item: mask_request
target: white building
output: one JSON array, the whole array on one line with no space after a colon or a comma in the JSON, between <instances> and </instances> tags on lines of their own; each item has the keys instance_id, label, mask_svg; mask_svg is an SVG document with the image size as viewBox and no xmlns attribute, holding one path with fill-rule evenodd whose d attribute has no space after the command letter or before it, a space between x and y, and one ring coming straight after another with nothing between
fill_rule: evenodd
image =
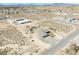
<instances>
[{"instance_id":1,"label":"white building","mask_svg":"<svg viewBox=\"0 0 79 59\"><path fill-rule=\"evenodd\" d=\"M16 24L20 24L31 23L31 20L23 18L21 18L15 21Z\"/></svg>"}]
</instances>

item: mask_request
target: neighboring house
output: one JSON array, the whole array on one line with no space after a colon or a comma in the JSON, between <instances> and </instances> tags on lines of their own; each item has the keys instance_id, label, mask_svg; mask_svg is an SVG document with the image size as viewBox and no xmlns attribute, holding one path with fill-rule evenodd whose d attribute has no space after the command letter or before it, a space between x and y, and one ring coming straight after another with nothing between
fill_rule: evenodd
<instances>
[{"instance_id":1,"label":"neighboring house","mask_svg":"<svg viewBox=\"0 0 79 59\"><path fill-rule=\"evenodd\" d=\"M0 13L3 14L7 14L8 12L8 10L0 10Z\"/></svg>"}]
</instances>

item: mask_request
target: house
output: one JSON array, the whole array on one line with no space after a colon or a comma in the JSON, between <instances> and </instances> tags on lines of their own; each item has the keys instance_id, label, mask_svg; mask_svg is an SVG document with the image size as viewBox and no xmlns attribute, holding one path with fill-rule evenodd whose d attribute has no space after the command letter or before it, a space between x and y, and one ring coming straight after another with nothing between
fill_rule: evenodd
<instances>
[{"instance_id":1,"label":"house","mask_svg":"<svg viewBox=\"0 0 79 59\"><path fill-rule=\"evenodd\" d=\"M40 31L40 36L44 38L48 37L50 32L50 31L47 30L49 29L40 29L39 33Z\"/></svg>"},{"instance_id":2,"label":"house","mask_svg":"<svg viewBox=\"0 0 79 59\"><path fill-rule=\"evenodd\" d=\"M14 22L17 24L22 24L31 23L31 20L23 18L19 19Z\"/></svg>"}]
</instances>

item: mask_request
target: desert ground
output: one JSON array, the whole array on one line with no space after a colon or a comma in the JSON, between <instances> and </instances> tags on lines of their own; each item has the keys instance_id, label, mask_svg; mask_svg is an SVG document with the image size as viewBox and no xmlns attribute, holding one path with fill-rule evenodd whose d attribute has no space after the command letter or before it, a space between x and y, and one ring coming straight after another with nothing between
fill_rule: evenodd
<instances>
[{"instance_id":1,"label":"desert ground","mask_svg":"<svg viewBox=\"0 0 79 59\"><path fill-rule=\"evenodd\" d=\"M68 7L60 6L27 6L23 7L0 7L0 55L51 55L49 54L54 55L79 55L79 37L78 39L79 35L79 6L66 6Z\"/></svg>"}]
</instances>

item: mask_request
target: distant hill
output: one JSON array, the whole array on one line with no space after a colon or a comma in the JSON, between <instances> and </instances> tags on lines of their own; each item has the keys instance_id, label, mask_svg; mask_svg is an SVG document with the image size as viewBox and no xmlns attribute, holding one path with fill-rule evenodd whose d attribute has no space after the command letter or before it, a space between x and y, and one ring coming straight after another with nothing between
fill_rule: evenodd
<instances>
[{"instance_id":1,"label":"distant hill","mask_svg":"<svg viewBox=\"0 0 79 59\"><path fill-rule=\"evenodd\" d=\"M75 3L0 3L0 7L7 7L16 6L14 7L19 6L79 6L79 4Z\"/></svg>"},{"instance_id":2,"label":"distant hill","mask_svg":"<svg viewBox=\"0 0 79 59\"><path fill-rule=\"evenodd\" d=\"M54 3L53 6L79 6L79 4L77 3Z\"/></svg>"}]
</instances>

